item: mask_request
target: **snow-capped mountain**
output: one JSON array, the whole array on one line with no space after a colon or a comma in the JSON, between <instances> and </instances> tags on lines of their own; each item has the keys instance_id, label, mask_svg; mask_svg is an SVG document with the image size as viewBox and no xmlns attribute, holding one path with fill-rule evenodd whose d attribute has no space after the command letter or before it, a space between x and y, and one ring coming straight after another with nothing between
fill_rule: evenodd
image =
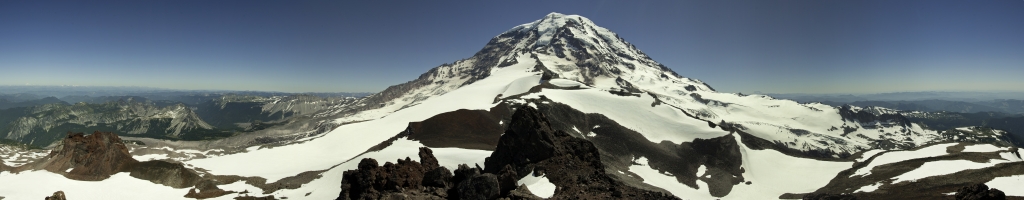
<instances>
[{"instance_id":1,"label":"snow-capped mountain","mask_svg":"<svg viewBox=\"0 0 1024 200\"><path fill-rule=\"evenodd\" d=\"M765 96L717 92L704 82L683 76L658 63L614 33L581 16L552 13L539 20L517 26L493 38L474 56L433 68L416 79L349 103L331 105L290 129L302 135L282 144L237 147L245 150L201 149L217 142L128 145L137 160L171 159L210 180L184 189L150 184L119 194L122 199L157 196L175 199L194 194L215 199L228 199L245 190L249 196L297 199L345 199L364 194L348 190L361 187L352 177L372 177L406 169L405 175L381 179L387 186L364 198L410 195L423 198L462 197L479 194L458 185L479 179L485 183L523 185L525 190L500 186L483 196L522 195L529 197L566 197L577 192L604 198L758 199L795 198L827 193L879 197L913 189L919 198L941 198L970 183L988 183L1012 196L1024 196L1024 191L1006 187L1022 183L1020 149L1004 144L974 144L996 141L1003 132L965 131L945 134L911 123L896 111L881 108L835 107L817 103L805 104ZM62 190L71 198L98 198L84 189L110 184L119 185L139 182L121 177L107 182L81 184L75 188L63 188L56 184L16 191L4 190L18 186L0 181L0 194L26 199ZM0 172L0 179L62 181L43 171L15 174ZM454 168L452 179L430 184L395 178L442 176ZM938 170L931 163L957 163L957 168ZM923 185L912 183L940 178L956 180ZM575 167L588 172L581 175L564 169ZM998 168L1000 173L980 174L981 170ZM422 165L408 158L420 156Z\"/></svg>"}]
</instances>

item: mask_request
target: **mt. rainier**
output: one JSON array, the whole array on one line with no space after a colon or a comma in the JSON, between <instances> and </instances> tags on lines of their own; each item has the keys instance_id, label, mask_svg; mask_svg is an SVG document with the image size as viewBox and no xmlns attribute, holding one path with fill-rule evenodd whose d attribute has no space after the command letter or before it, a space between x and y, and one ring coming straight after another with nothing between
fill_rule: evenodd
<instances>
[{"instance_id":1,"label":"mt. rainier","mask_svg":"<svg viewBox=\"0 0 1024 200\"><path fill-rule=\"evenodd\" d=\"M972 137L953 137L949 131L927 129L906 119L897 112L882 108L834 107L818 103L804 104L765 96L717 92L705 82L682 76L656 61L614 33L581 16L552 13L539 20L517 26L493 38L474 56L433 68L412 81L392 86L376 94L310 115L323 133L306 134L312 127L301 127L302 136L287 142L253 146L239 146L223 155L184 158L177 161L207 177L234 177L235 182L217 182L216 186L226 191L250 191L250 195L294 199L346 199L351 191L342 191L343 177L355 177L362 170L381 170L390 166L411 166L405 158L421 156L424 167L435 157L437 166L460 172L474 171L472 166L482 166L478 173L497 174L508 171L493 163L516 163L516 185L522 184L535 196L560 198L599 182L609 194L671 195L683 199L749 199L800 198L810 194L843 194L866 198L944 198L966 185L981 183L1006 191L1008 196L1024 196L1024 191L1012 185L1023 184L1024 164L1020 157L1021 150L1005 141L1005 132L965 129L954 133ZM15 199L32 198L61 190L74 199L103 198L74 191L103 186L104 182L76 182L76 189L61 188L61 184L48 184L32 190L15 190L10 181L0 181L0 195ZM575 158L599 163L597 173L577 176L547 173L577 166ZM600 158L560 157L557 153L585 151L591 145ZM188 191L158 185L148 189L178 195L162 198L179 199ZM45 172L13 174L0 171L0 179L33 179ZM375 192L409 195L433 186L422 186ZM544 149L547 143L556 155L540 155L522 145ZM379 167L361 164L367 157L382 162L402 160ZM430 147L431 157L421 153L420 147ZM522 158L542 158L542 160L501 160ZM229 199L232 194L214 198ZM171 144L167 148L185 148ZM549 141L573 142L553 144Z\"/></svg>"}]
</instances>

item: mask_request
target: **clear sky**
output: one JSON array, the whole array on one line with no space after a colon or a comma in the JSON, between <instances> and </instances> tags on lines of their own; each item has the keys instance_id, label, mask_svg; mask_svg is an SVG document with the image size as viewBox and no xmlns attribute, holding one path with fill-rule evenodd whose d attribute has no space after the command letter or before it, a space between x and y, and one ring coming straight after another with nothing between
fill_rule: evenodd
<instances>
[{"instance_id":1,"label":"clear sky","mask_svg":"<svg viewBox=\"0 0 1024 200\"><path fill-rule=\"evenodd\" d=\"M0 1L0 85L51 85L140 86L180 89L214 89L301 92L372 92L413 79L430 68L471 56L491 38L519 24L534 21L551 12L582 15L615 32L655 59L684 76L703 80L720 91L782 93L865 93L907 91L1024 90L1024 0L944 1L848 1L844 0L718 1L204 1Z\"/></svg>"}]
</instances>

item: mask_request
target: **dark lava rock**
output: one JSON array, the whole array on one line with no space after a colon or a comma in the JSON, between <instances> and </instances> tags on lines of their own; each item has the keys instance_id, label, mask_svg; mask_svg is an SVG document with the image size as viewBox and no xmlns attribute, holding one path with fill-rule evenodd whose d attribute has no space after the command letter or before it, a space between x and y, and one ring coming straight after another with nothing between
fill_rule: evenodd
<instances>
[{"instance_id":1,"label":"dark lava rock","mask_svg":"<svg viewBox=\"0 0 1024 200\"><path fill-rule=\"evenodd\" d=\"M486 173L488 174L478 174L468 178L468 179L459 183L456 190L458 191L458 199L474 200L479 199L496 199L501 192L497 178L494 174Z\"/></svg>"},{"instance_id":2,"label":"dark lava rock","mask_svg":"<svg viewBox=\"0 0 1024 200\"><path fill-rule=\"evenodd\" d=\"M847 194L840 194L822 193L818 193L816 194L811 194L807 195L802 198L804 200L855 200L858 199L854 196Z\"/></svg>"},{"instance_id":3,"label":"dark lava rock","mask_svg":"<svg viewBox=\"0 0 1024 200\"><path fill-rule=\"evenodd\" d=\"M447 186L451 185L444 180L449 178L442 172L433 172L439 174L431 174L430 179L424 179L426 173L440 169L437 164L436 158L434 158L430 149L424 147L420 149L420 159L427 162L424 164L410 160L409 158L397 160L397 163L386 162L383 166L378 166L376 160L367 157L359 162L357 170L344 171L342 183L342 191L338 199L376 199L387 198L394 193L402 193L408 190L424 190L424 183L432 187L439 185ZM451 177L450 172L447 176Z\"/></svg>"},{"instance_id":4,"label":"dark lava rock","mask_svg":"<svg viewBox=\"0 0 1024 200\"><path fill-rule=\"evenodd\" d=\"M425 173L423 179L423 185L426 186L436 187L443 188L448 188L452 186L451 184L453 177L453 175L450 170L444 167L438 167Z\"/></svg>"},{"instance_id":5,"label":"dark lava rock","mask_svg":"<svg viewBox=\"0 0 1024 200\"><path fill-rule=\"evenodd\" d=\"M554 131L545 116L534 108L525 106L517 109L513 116L510 124L499 141L499 145L493 153L485 161L485 172L500 174L506 170L513 170L519 179L531 174L543 174L558 188L552 198L579 199L679 199L666 193L645 190L629 186L605 174L605 166L602 162L598 148L588 140L574 137L563 131Z\"/></svg>"},{"instance_id":6,"label":"dark lava rock","mask_svg":"<svg viewBox=\"0 0 1024 200\"><path fill-rule=\"evenodd\" d=\"M131 166L138 162L129 153L127 148L116 134L108 132L96 132L87 136L82 133L69 133L50 153L47 157L42 160L22 166L18 170L34 170L43 169L55 173L62 174L69 179L92 181L104 180L113 174L120 172L125 172L129 170ZM67 169L72 169L69 173Z\"/></svg>"},{"instance_id":7,"label":"dark lava rock","mask_svg":"<svg viewBox=\"0 0 1024 200\"><path fill-rule=\"evenodd\" d=\"M66 200L66 199L65 195L63 191L57 191L52 194L52 196L45 197L45 200Z\"/></svg>"},{"instance_id":8,"label":"dark lava rock","mask_svg":"<svg viewBox=\"0 0 1024 200\"><path fill-rule=\"evenodd\" d=\"M1005 194L1001 191L997 189L993 188L989 189L987 185L983 184L976 184L972 185L966 186L958 190L954 197L958 200L1002 200L1006 199Z\"/></svg>"},{"instance_id":9,"label":"dark lava rock","mask_svg":"<svg viewBox=\"0 0 1024 200\"><path fill-rule=\"evenodd\" d=\"M407 159L379 166L376 160L368 158L361 160L357 169L344 172L342 182L342 192L337 199L540 199L525 188L516 184L518 180L530 174L544 175L558 187L553 199L679 199L665 193L649 191L631 187L612 178L604 172L605 166L601 163L599 151L590 141L574 137L563 131L554 131L545 117L532 107L522 107L515 112L495 151L485 161L485 168L473 167L462 164L450 174L446 168L439 166L430 149L421 147L419 155L422 163Z\"/></svg>"}]
</instances>

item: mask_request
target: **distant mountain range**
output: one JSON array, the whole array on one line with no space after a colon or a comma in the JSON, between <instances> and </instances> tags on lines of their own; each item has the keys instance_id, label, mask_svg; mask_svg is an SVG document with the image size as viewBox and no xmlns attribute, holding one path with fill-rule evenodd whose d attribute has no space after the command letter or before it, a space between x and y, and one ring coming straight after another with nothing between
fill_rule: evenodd
<instances>
[{"instance_id":1,"label":"distant mountain range","mask_svg":"<svg viewBox=\"0 0 1024 200\"><path fill-rule=\"evenodd\" d=\"M116 132L132 136L179 140L201 140L228 137L236 133L253 131L263 129L296 115L306 115L340 104L350 102L364 94L356 93L322 93L323 97L306 94L283 96L273 96L278 93L251 92L220 94L198 94L194 92L168 91L151 91L130 96L89 96L71 95L60 98L43 96L29 93L7 94L0 94L0 138L30 145L44 147L61 138L68 132L84 132L95 131ZM152 100L141 95L158 98L164 100Z\"/></svg>"}]
</instances>

